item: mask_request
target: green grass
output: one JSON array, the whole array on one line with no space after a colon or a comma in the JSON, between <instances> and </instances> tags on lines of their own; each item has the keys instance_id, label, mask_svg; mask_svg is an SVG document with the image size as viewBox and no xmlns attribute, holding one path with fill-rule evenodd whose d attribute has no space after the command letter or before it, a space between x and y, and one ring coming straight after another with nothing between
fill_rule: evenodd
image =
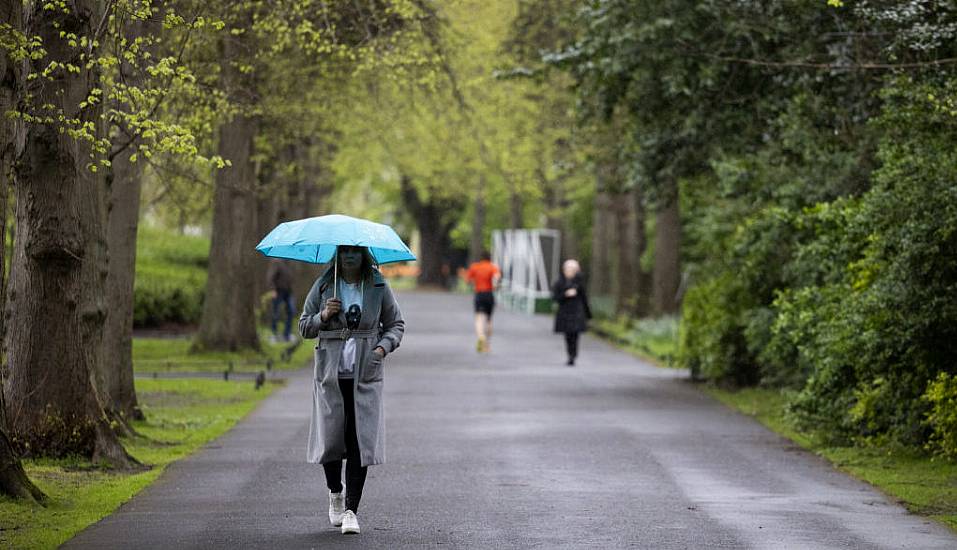
<instances>
[{"instance_id":1,"label":"green grass","mask_svg":"<svg viewBox=\"0 0 957 550\"><path fill-rule=\"evenodd\" d=\"M825 445L812 437L797 431L790 425L785 414L787 395L777 390L754 388L732 391L709 387L705 391L723 403L756 419L774 431L794 441L803 447L825 458L842 470L873 485L900 502L914 513L935 519L957 531L957 464L932 457L918 450L895 447L834 447Z\"/></svg>"},{"instance_id":2,"label":"green grass","mask_svg":"<svg viewBox=\"0 0 957 550\"><path fill-rule=\"evenodd\" d=\"M238 352L212 352L190 353L191 340L187 338L134 338L133 343L134 371L138 373L187 371L194 372L223 372L231 361L235 372L258 372L265 369L266 360L273 360L273 369L280 370L300 368L313 357L314 340L302 340L287 362L281 359L281 353L292 344L286 343L270 343L268 339L269 332L261 329L260 333L262 348L261 352L249 350Z\"/></svg>"},{"instance_id":3,"label":"green grass","mask_svg":"<svg viewBox=\"0 0 957 550\"><path fill-rule=\"evenodd\" d=\"M80 459L42 460L26 460L24 464L29 476L50 498L46 507L0 498L0 548L35 549L55 548L87 526L106 516L157 478L168 464L190 454L206 443L222 434L253 409L260 400L270 394L277 386L269 383L257 392L252 383L227 382L211 380L140 380L136 381L139 399L148 420L133 425L142 436L124 441L128 451L140 461L151 466L149 470L131 473L118 473L93 467L89 462Z\"/></svg>"},{"instance_id":4,"label":"green grass","mask_svg":"<svg viewBox=\"0 0 957 550\"><path fill-rule=\"evenodd\" d=\"M677 367L674 359L677 348L677 339L678 321L677 317L664 317L656 319L633 319L623 316L615 318L601 318L593 320L590 325L592 332L610 341L621 348L660 366L671 367Z\"/></svg>"}]
</instances>

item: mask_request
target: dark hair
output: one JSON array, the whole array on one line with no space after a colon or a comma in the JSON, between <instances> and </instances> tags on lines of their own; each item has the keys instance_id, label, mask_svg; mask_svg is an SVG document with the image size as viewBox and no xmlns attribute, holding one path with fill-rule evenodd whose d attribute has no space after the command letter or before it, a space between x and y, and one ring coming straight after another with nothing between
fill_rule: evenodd
<instances>
[{"instance_id":1,"label":"dark hair","mask_svg":"<svg viewBox=\"0 0 957 550\"><path fill-rule=\"evenodd\" d=\"M489 261L491 260L491 255L489 251L487 250L483 250L480 255L480 259L482 260Z\"/></svg>"}]
</instances>

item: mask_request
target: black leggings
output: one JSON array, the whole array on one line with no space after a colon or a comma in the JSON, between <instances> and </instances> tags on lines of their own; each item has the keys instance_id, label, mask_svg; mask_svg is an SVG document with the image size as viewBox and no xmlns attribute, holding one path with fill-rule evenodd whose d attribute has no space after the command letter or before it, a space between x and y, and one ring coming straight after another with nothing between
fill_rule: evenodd
<instances>
[{"instance_id":1,"label":"black leggings","mask_svg":"<svg viewBox=\"0 0 957 550\"><path fill-rule=\"evenodd\" d=\"M339 378L339 386L342 394L346 420L345 425L346 463L346 485L345 508L357 513L367 472L367 467L362 467L356 432L355 410L353 389L354 383L353 379ZM335 494L343 491L342 476L342 459L322 464L326 479L328 489Z\"/></svg>"},{"instance_id":2,"label":"black leggings","mask_svg":"<svg viewBox=\"0 0 957 550\"><path fill-rule=\"evenodd\" d=\"M569 358L573 360L577 357L578 348L579 332L566 332L565 335L566 348L567 352Z\"/></svg>"}]
</instances>

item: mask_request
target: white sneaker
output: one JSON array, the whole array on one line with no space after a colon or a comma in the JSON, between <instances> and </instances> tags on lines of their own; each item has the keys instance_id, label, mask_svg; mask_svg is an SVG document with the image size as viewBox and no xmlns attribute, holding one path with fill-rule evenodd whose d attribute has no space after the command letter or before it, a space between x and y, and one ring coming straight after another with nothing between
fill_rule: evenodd
<instances>
[{"instance_id":1,"label":"white sneaker","mask_svg":"<svg viewBox=\"0 0 957 550\"><path fill-rule=\"evenodd\" d=\"M330 492L329 497L329 520L333 526L338 526L342 525L343 515L345 511L344 496L344 492L340 491L339 493L334 493Z\"/></svg>"},{"instance_id":2,"label":"white sneaker","mask_svg":"<svg viewBox=\"0 0 957 550\"><path fill-rule=\"evenodd\" d=\"M354 512L350 510L346 510L342 515L341 528L341 534L359 534L360 530L357 518Z\"/></svg>"}]
</instances>

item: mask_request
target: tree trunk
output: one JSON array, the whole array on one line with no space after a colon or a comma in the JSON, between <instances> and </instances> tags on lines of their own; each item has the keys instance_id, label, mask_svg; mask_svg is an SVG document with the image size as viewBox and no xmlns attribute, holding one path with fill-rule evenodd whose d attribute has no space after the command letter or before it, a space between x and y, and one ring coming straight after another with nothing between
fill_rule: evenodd
<instances>
[{"instance_id":1,"label":"tree trunk","mask_svg":"<svg viewBox=\"0 0 957 550\"><path fill-rule=\"evenodd\" d=\"M404 205L414 216L421 239L421 248L418 260L420 271L417 283L422 286L437 286L446 288L449 276L447 260L450 252L451 244L450 233L452 224L444 220L444 215L450 207L431 197L428 202L422 201L408 176L401 176L401 188Z\"/></svg>"},{"instance_id":2,"label":"tree trunk","mask_svg":"<svg viewBox=\"0 0 957 550\"><path fill-rule=\"evenodd\" d=\"M110 186L110 205L107 235L109 250L109 270L107 280L108 310L104 335L104 355L100 371L102 386L109 411L112 415L125 419L144 419L139 407L134 385L132 354L132 336L134 305L134 288L137 232L143 170L142 163L132 163L129 158L136 150L129 148L114 157L112 164L112 182Z\"/></svg>"},{"instance_id":3,"label":"tree trunk","mask_svg":"<svg viewBox=\"0 0 957 550\"><path fill-rule=\"evenodd\" d=\"M519 229L524 228L524 203L523 198L517 186L514 181L510 181L509 200L509 207L510 229Z\"/></svg>"},{"instance_id":4,"label":"tree trunk","mask_svg":"<svg viewBox=\"0 0 957 550\"><path fill-rule=\"evenodd\" d=\"M4 388L12 443L34 455L62 456L74 453L123 468L136 462L126 453L107 420L95 382L95 371L102 358L103 333L106 316L105 292L107 275L106 192L103 179L89 170L91 148L85 140L72 138L52 125L27 124L23 152L15 167L17 239L15 244L8 305L10 378ZM25 20L27 36L40 35L48 56L30 63L38 73L53 60L62 64L74 62L75 51L58 37L63 28L84 37L93 35L93 27L102 17L96 1L73 1L69 13L45 9L41 3L31 4ZM61 109L68 120L74 118L98 126L99 105L80 106L96 83L94 73L58 71L54 80L37 89L34 105L52 104Z\"/></svg>"},{"instance_id":5,"label":"tree trunk","mask_svg":"<svg viewBox=\"0 0 957 550\"><path fill-rule=\"evenodd\" d=\"M650 303L652 285L650 273L645 270L641 264L641 260L647 249L648 241L646 229L647 215L646 208L644 203L642 190L640 186L635 186L632 190L631 201L634 211L634 233L632 238L635 261L635 294L632 313L638 317L644 317L650 314Z\"/></svg>"},{"instance_id":6,"label":"tree trunk","mask_svg":"<svg viewBox=\"0 0 957 550\"><path fill-rule=\"evenodd\" d=\"M109 414L121 421L132 419L142 420L144 416L139 407L135 390L132 355L132 336L134 305L134 288L137 236L144 164L131 162L132 155L136 153L140 140L135 139L129 143L122 142L112 156L110 173L108 177L110 197L107 234L109 253L109 271L107 280L108 310L104 338L104 356L99 375ZM158 21L131 20L127 25L126 39L131 43L144 36L155 36L161 31ZM124 59L119 68L124 81L133 85L142 84L141 73ZM119 110L125 111L131 108L126 104L117 106Z\"/></svg>"},{"instance_id":7,"label":"tree trunk","mask_svg":"<svg viewBox=\"0 0 957 550\"><path fill-rule=\"evenodd\" d=\"M677 297L680 284L680 244L681 232L679 203L676 183L671 181L668 187L670 193L665 193L666 200L658 210L656 217L655 256L653 273L652 304L653 312L657 315L677 313L679 304Z\"/></svg>"},{"instance_id":8,"label":"tree trunk","mask_svg":"<svg viewBox=\"0 0 957 550\"><path fill-rule=\"evenodd\" d=\"M593 297L610 296L612 289L610 257L611 217L607 214L610 203L609 197L603 190L599 190L594 199L591 256L589 279L589 291Z\"/></svg>"},{"instance_id":9,"label":"tree trunk","mask_svg":"<svg viewBox=\"0 0 957 550\"><path fill-rule=\"evenodd\" d=\"M30 501L43 501L46 497L29 479L24 470L18 453L11 443L7 435L7 426L3 395L3 381L6 376L6 365L0 365L0 494ZM7 205L12 173L12 163L16 151L14 121L6 116L0 119L0 243L6 243ZM1 50L0 55L0 113L5 113L14 108L18 74L16 64L8 58L6 50ZM7 22L15 29L20 30L21 1L0 0L0 19ZM0 313L4 310L6 290L5 263L6 246L0 245ZM4 316L0 314L0 357L4 357L5 325Z\"/></svg>"},{"instance_id":10,"label":"tree trunk","mask_svg":"<svg viewBox=\"0 0 957 550\"><path fill-rule=\"evenodd\" d=\"M260 349L255 313L257 281L256 263L258 254L254 249L258 239L256 177L253 161L253 142L258 130L258 120L244 111L234 115L220 127L218 151L219 155L231 161L231 166L218 170L215 179L212 231L207 283L203 310L199 328L194 344L194 349L234 351L245 348ZM235 63L245 54L248 46L237 42L242 38L232 36L225 38L222 74L222 84L242 109L251 107L240 100L255 101L254 85L250 77L240 72Z\"/></svg>"},{"instance_id":11,"label":"tree trunk","mask_svg":"<svg viewBox=\"0 0 957 550\"><path fill-rule=\"evenodd\" d=\"M614 218L616 239L615 240L616 250L615 305L617 313L622 314L632 313L634 309L639 273L635 244L635 237L637 233L637 221L633 207L634 203L632 199L634 192L633 188L616 195L612 211Z\"/></svg>"},{"instance_id":12,"label":"tree trunk","mask_svg":"<svg viewBox=\"0 0 957 550\"><path fill-rule=\"evenodd\" d=\"M473 208L473 216L470 240L470 244L469 255L472 262L478 261L482 253L486 248L485 244L484 233L486 221L486 209L485 190L486 182L484 177L482 177L474 199Z\"/></svg>"},{"instance_id":13,"label":"tree trunk","mask_svg":"<svg viewBox=\"0 0 957 550\"><path fill-rule=\"evenodd\" d=\"M291 219L283 213L284 220L279 219L281 207L275 193L266 193L267 197L258 193L256 218L258 223L256 230L256 244L260 240L280 222ZM266 277L269 263L269 259L259 253L253 263L255 288L253 292L259 302L260 297L270 290ZM275 188L275 192L279 192L279 188Z\"/></svg>"}]
</instances>

